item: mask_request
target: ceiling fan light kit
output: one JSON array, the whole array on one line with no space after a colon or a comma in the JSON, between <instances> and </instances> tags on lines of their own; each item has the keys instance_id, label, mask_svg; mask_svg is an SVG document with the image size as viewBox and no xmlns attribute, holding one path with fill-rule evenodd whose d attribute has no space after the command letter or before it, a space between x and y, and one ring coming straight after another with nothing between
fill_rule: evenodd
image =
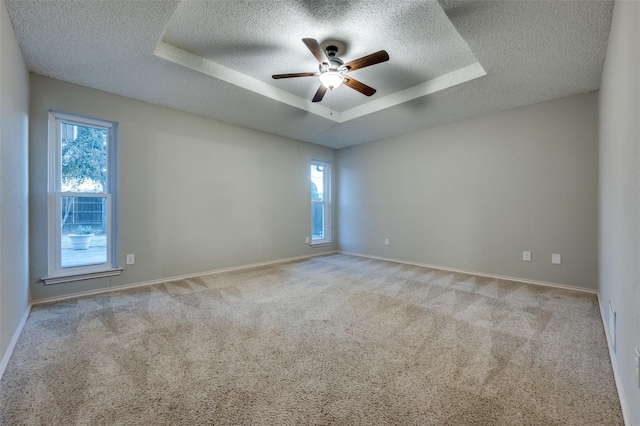
<instances>
[{"instance_id":1,"label":"ceiling fan light kit","mask_svg":"<svg viewBox=\"0 0 640 426\"><path fill-rule=\"evenodd\" d=\"M279 79L299 77L318 76L321 84L311 102L318 102L322 100L327 89L334 89L343 84L367 96L372 96L377 90L351 77L344 76L349 72L390 60L387 52L382 50L358 59L349 62L345 64L341 59L337 57L338 48L333 45L328 45L324 51L319 43L314 39L310 38L303 38L303 42L319 62L319 72L315 73L306 72L302 73L279 74L271 76L274 79Z\"/></svg>"},{"instance_id":2,"label":"ceiling fan light kit","mask_svg":"<svg viewBox=\"0 0 640 426\"><path fill-rule=\"evenodd\" d=\"M319 79L323 86L329 89L333 89L338 87L343 83L344 79L343 75L339 72L335 71L327 71L320 74Z\"/></svg>"}]
</instances>

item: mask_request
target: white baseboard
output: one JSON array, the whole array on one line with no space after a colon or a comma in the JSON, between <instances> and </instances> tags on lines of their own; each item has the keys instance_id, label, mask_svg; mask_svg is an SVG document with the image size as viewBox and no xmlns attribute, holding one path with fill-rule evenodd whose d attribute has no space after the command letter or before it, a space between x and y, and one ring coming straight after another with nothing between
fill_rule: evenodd
<instances>
[{"instance_id":1,"label":"white baseboard","mask_svg":"<svg viewBox=\"0 0 640 426\"><path fill-rule=\"evenodd\" d=\"M4 373L7 367L12 354L26 322L31 310L31 303L27 308L21 319L5 352L2 357L2 359L0 362L0 379L2 379Z\"/></svg>"},{"instance_id":2,"label":"white baseboard","mask_svg":"<svg viewBox=\"0 0 640 426\"><path fill-rule=\"evenodd\" d=\"M337 253L337 251L328 251L319 253L281 259L251 264L219 269L203 272L171 277L136 283L122 285L76 293L62 296L40 299L32 301L32 305L36 305L53 302L71 299L83 296L87 296L139 287L152 285L167 282L187 279L214 274L234 271L270 265L278 264Z\"/></svg>"},{"instance_id":3,"label":"white baseboard","mask_svg":"<svg viewBox=\"0 0 640 426\"><path fill-rule=\"evenodd\" d=\"M557 288L562 289L582 292L596 294L596 290L579 287L541 281L491 274L467 270L452 268L438 266L413 262L397 259L368 255L364 254L339 251L343 254L367 258L411 265L416 266L425 267L437 270L459 273L509 281Z\"/></svg>"},{"instance_id":4,"label":"white baseboard","mask_svg":"<svg viewBox=\"0 0 640 426\"><path fill-rule=\"evenodd\" d=\"M607 342L611 362L614 375L614 379L616 386L623 416L624 423L628 426L632 426L631 419L630 409L628 405L626 395L622 383L622 377L613 348L611 344L611 337L607 326L608 320L605 316L605 311L603 311L599 292L597 293L598 305L601 315L602 322Z\"/></svg>"}]
</instances>

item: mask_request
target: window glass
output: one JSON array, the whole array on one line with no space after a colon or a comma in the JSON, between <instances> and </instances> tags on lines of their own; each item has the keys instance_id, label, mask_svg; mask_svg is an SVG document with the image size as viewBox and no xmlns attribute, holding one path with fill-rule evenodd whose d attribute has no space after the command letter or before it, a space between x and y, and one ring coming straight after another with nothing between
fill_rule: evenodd
<instances>
[{"instance_id":1,"label":"window glass","mask_svg":"<svg viewBox=\"0 0 640 426\"><path fill-rule=\"evenodd\" d=\"M61 122L61 167L61 188L62 192L106 192L108 175L107 170L107 130Z\"/></svg>"},{"instance_id":2,"label":"window glass","mask_svg":"<svg viewBox=\"0 0 640 426\"><path fill-rule=\"evenodd\" d=\"M324 166L316 165L312 165L311 170L312 194L312 200L317 201L323 201L324 189Z\"/></svg>"},{"instance_id":3,"label":"window glass","mask_svg":"<svg viewBox=\"0 0 640 426\"><path fill-rule=\"evenodd\" d=\"M62 196L62 237L60 242L61 262L61 268L100 264L107 262L107 238L108 224L106 220L108 208L108 201L106 197L94 197Z\"/></svg>"}]
</instances>

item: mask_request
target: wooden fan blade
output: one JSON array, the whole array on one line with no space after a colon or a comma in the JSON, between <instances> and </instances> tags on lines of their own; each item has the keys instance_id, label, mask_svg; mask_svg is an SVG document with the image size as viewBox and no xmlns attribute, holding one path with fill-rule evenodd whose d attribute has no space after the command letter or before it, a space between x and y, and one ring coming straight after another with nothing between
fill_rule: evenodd
<instances>
[{"instance_id":1,"label":"wooden fan blade","mask_svg":"<svg viewBox=\"0 0 640 426\"><path fill-rule=\"evenodd\" d=\"M312 101L313 102L320 102L323 98L327 90L327 88L323 85L321 84Z\"/></svg>"},{"instance_id":2,"label":"wooden fan blade","mask_svg":"<svg viewBox=\"0 0 640 426\"><path fill-rule=\"evenodd\" d=\"M326 55L319 43L315 39L309 38L303 38L302 41L308 48L314 56L318 61L320 63L329 63L329 60Z\"/></svg>"},{"instance_id":3,"label":"wooden fan blade","mask_svg":"<svg viewBox=\"0 0 640 426\"><path fill-rule=\"evenodd\" d=\"M357 80L356 80L349 76L345 76L343 84L367 96L371 96L377 91L371 87L364 84Z\"/></svg>"},{"instance_id":4,"label":"wooden fan blade","mask_svg":"<svg viewBox=\"0 0 640 426\"><path fill-rule=\"evenodd\" d=\"M344 65L350 71L352 71L369 66L379 63L384 62L389 60L389 56L387 52L383 50L376 52L371 54L349 62Z\"/></svg>"},{"instance_id":5,"label":"wooden fan blade","mask_svg":"<svg viewBox=\"0 0 640 426\"><path fill-rule=\"evenodd\" d=\"M275 79L282 79L287 78L302 77L313 76L317 74L318 73L310 72L305 72L303 73L299 73L281 74L273 75L272 78Z\"/></svg>"}]
</instances>

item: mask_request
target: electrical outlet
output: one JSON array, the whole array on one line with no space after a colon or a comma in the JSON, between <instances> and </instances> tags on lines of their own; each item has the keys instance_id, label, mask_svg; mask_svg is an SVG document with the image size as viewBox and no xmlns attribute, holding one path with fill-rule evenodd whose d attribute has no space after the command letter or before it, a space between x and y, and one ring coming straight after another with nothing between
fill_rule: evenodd
<instances>
[{"instance_id":1,"label":"electrical outlet","mask_svg":"<svg viewBox=\"0 0 640 426\"><path fill-rule=\"evenodd\" d=\"M306 236L305 239L305 243L307 243L307 245L310 241L308 236Z\"/></svg>"},{"instance_id":2,"label":"electrical outlet","mask_svg":"<svg viewBox=\"0 0 640 426\"><path fill-rule=\"evenodd\" d=\"M561 254L552 254L552 264L561 264Z\"/></svg>"},{"instance_id":3,"label":"electrical outlet","mask_svg":"<svg viewBox=\"0 0 640 426\"><path fill-rule=\"evenodd\" d=\"M530 262L532 258L531 257L531 252L529 251L523 251L522 253L522 257L523 261L527 261Z\"/></svg>"},{"instance_id":4,"label":"electrical outlet","mask_svg":"<svg viewBox=\"0 0 640 426\"><path fill-rule=\"evenodd\" d=\"M385 238L384 242L385 246L389 246L390 245L389 238Z\"/></svg>"},{"instance_id":5,"label":"electrical outlet","mask_svg":"<svg viewBox=\"0 0 640 426\"><path fill-rule=\"evenodd\" d=\"M129 265L133 265L135 262L135 255L133 254L127 254L126 257L126 264Z\"/></svg>"},{"instance_id":6,"label":"electrical outlet","mask_svg":"<svg viewBox=\"0 0 640 426\"><path fill-rule=\"evenodd\" d=\"M636 382L639 388L640 388L640 348L635 348L635 366L636 378Z\"/></svg>"}]
</instances>

